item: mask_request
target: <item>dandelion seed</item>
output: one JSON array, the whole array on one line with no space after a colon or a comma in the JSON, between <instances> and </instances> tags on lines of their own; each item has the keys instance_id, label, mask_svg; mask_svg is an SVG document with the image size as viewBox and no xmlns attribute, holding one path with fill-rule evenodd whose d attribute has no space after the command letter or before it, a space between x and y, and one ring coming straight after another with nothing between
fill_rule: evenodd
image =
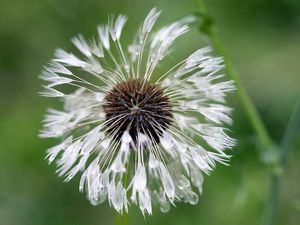
<instances>
[{"instance_id":1,"label":"dandelion seed","mask_svg":"<svg viewBox=\"0 0 300 225\"><path fill-rule=\"evenodd\" d=\"M81 55L77 56L58 48L52 61L44 68L41 77L46 83L42 96L61 98L64 103L63 111L50 109L44 120L44 127L39 136L45 138L61 138L62 142L46 151L49 163L56 161L58 175L65 177L65 181L71 180L76 174L81 173L79 190L87 192L87 197L94 206L107 200L112 207L120 213L127 212L129 203L137 204L143 213L151 214L153 205L158 204L162 212L167 212L176 201L182 201L197 204L198 196L202 191L203 173L209 174L218 162L226 164L228 159L225 150L233 147L236 141L225 133L224 123L231 123L230 108L226 106L224 98L227 92L234 90L233 81L217 82L223 75L218 74L223 67L222 58L211 56L211 47L201 48L156 79L153 75L157 66L168 54L176 39L187 32L191 18L180 20L162 28L153 35L149 35L161 12L153 8L142 23L132 44L125 50L121 43L121 34L127 20L126 16L120 15L114 20L110 18L108 25L99 25L98 30L98 39L86 40L81 34L71 40Z\"/></svg>"}]
</instances>

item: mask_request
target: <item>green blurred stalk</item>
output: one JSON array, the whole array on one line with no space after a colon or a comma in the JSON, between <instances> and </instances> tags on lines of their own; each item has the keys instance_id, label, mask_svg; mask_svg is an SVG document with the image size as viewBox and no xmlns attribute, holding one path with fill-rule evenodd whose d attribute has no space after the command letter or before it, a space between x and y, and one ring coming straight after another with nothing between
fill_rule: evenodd
<instances>
[{"instance_id":1,"label":"green blurred stalk","mask_svg":"<svg viewBox=\"0 0 300 225\"><path fill-rule=\"evenodd\" d=\"M226 72L230 79L234 80L237 91L237 95L241 105L252 126L254 130L258 136L263 147L263 148L268 150L272 149L274 145L272 140L263 123L258 113L245 88L241 82L235 70L224 49L219 37L218 29L213 20L207 11L203 0L195 0L198 8L198 13L203 21L200 29L202 32L208 35L211 41L212 45L217 52L223 56L226 67Z\"/></svg>"},{"instance_id":2,"label":"green blurred stalk","mask_svg":"<svg viewBox=\"0 0 300 225\"><path fill-rule=\"evenodd\" d=\"M269 154L279 155L278 159L273 161L273 169L270 175L271 180L270 183L269 197L266 205L264 225L274 225L280 188L280 181L283 169L286 163L289 152L298 132L300 128L300 98L288 125L279 149L276 148L259 115L245 88L241 82L232 64L227 56L220 39L217 28L213 20L207 11L203 0L195 0L198 10L199 15L202 20L202 24L200 28L200 31L208 35L215 50L219 52L224 58L224 62L226 66L227 74L235 83L237 90L237 95L241 105L253 128L260 140L263 149Z\"/></svg>"},{"instance_id":3,"label":"green blurred stalk","mask_svg":"<svg viewBox=\"0 0 300 225\"><path fill-rule=\"evenodd\" d=\"M115 215L115 225L128 225L128 220L127 215L126 213L122 214L122 215L116 212Z\"/></svg>"},{"instance_id":4,"label":"green blurred stalk","mask_svg":"<svg viewBox=\"0 0 300 225\"><path fill-rule=\"evenodd\" d=\"M294 110L290 119L283 137L279 151L280 156L280 160L277 165L272 172L269 190L269 198L267 203L265 219L264 224L267 225L273 225L276 223L275 218L277 210L278 201L280 189L280 185L281 179L283 172L283 170L287 162L288 155L292 148L292 145L297 137L297 134L299 134L300 126L300 96L298 101L294 108Z\"/></svg>"},{"instance_id":5,"label":"green blurred stalk","mask_svg":"<svg viewBox=\"0 0 300 225\"><path fill-rule=\"evenodd\" d=\"M299 97L297 102L295 105L293 113L291 117L288 125L285 132L281 145L281 166L283 166L286 164L289 152L291 149L292 145L294 141L297 137L297 135L300 129L300 97Z\"/></svg>"}]
</instances>

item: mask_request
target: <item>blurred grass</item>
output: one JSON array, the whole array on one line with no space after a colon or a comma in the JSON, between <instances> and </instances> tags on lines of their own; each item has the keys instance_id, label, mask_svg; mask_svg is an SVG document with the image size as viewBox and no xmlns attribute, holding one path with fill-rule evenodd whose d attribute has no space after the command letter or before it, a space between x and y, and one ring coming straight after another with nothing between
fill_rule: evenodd
<instances>
[{"instance_id":1,"label":"blurred grass","mask_svg":"<svg viewBox=\"0 0 300 225\"><path fill-rule=\"evenodd\" d=\"M88 37L96 34L96 26L101 22L105 22L109 13L126 13L129 17L125 38L130 41L138 25L151 7L156 6L164 11L160 23L163 24L195 12L193 1L166 0L162 1L130 0L120 1L112 0L108 2L103 0L72 1L44 0L2 0L0 11L0 225L70 224L105 225L113 224L113 211L105 204L93 208L82 194L78 193L78 179L66 184L54 174L55 166L48 166L44 160L45 152L55 141L37 139L37 133L41 126L41 120L46 108L55 105L54 101L40 98L37 93L40 89L40 82L37 78L42 66L50 59L56 47L71 47L69 39L80 32ZM295 0L252 0L248 1L228 0L220 1L207 1L209 9L219 26L225 47L246 87L254 101L273 138L279 143L300 88L300 29L300 2ZM259 161L255 137L233 94L230 101L235 109L233 135L238 138L238 145L234 150L230 168L219 165L210 177L206 177L204 185L204 193L196 207L181 203L166 214L162 214L155 208L153 216L144 218L135 207L131 207L129 216L130 224L172 224L176 225L191 224L260 224L267 191L267 170ZM298 225L300 220L300 183L299 179L300 145L299 140L289 160L289 164L283 180L278 217L279 224ZM195 26L191 32L178 43L176 50L170 57L170 61L184 57L193 50L208 43L207 38L199 35Z\"/></svg>"}]
</instances>

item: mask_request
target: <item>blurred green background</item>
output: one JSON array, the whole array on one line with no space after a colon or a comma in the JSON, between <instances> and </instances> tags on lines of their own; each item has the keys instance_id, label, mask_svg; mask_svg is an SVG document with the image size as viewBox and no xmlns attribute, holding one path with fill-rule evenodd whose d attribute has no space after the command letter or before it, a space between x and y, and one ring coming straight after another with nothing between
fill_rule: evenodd
<instances>
[{"instance_id":1,"label":"blurred green background","mask_svg":"<svg viewBox=\"0 0 300 225\"><path fill-rule=\"evenodd\" d=\"M106 22L108 13L125 13L130 17L125 29L125 39L133 38L135 30L148 11L155 5L164 11L159 21L159 26L197 11L193 1L165 0L150 1L146 0L84 0L1 0L0 5L0 225L105 225L114 224L114 213L107 203L96 207L91 206L83 194L78 192L78 177L67 184L55 175L55 165L48 166L44 158L46 149L55 144L56 140L42 140L37 137L43 115L47 107L55 105L54 101L39 97L37 93L40 89L41 83L37 78L43 65L51 58L56 47L71 49L70 38L80 32L89 37L96 34L96 25ZM279 143L300 89L300 0L211 0L206 2L210 12L216 20L224 45L231 59L273 138ZM238 139L238 145L232 152L233 156L230 167L219 165L210 177L205 177L204 192L196 206L180 203L165 215L155 208L154 215L145 217L134 207L130 207L129 224L136 225L146 224L203 225L211 224L250 225L261 223L268 190L268 168L261 163L257 145L257 140L234 94L230 98L230 103L235 109L232 135ZM283 178L277 217L278 224L293 225L300 225L300 141L296 142ZM208 44L207 38L198 33L196 25L178 44L172 57L177 58L186 56L198 48Z\"/></svg>"}]
</instances>

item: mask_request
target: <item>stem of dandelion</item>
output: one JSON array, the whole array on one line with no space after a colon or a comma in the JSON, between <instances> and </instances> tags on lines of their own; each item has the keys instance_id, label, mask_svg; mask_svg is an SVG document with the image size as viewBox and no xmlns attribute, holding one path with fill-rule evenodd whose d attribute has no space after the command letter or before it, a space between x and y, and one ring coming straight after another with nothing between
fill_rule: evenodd
<instances>
[{"instance_id":1,"label":"stem of dandelion","mask_svg":"<svg viewBox=\"0 0 300 225\"><path fill-rule=\"evenodd\" d=\"M285 166L287 161L288 155L292 148L292 145L297 137L297 134L299 134L300 126L300 96L292 114L283 137L279 151L280 157L277 167L274 168L272 172L269 190L269 198L267 203L265 219L264 224L267 225L275 225L275 217L277 209L279 193L280 191L280 186L282 171Z\"/></svg>"},{"instance_id":2,"label":"stem of dandelion","mask_svg":"<svg viewBox=\"0 0 300 225\"><path fill-rule=\"evenodd\" d=\"M200 30L208 35L213 46L224 58L225 66L226 64L227 75L234 81L237 88L237 95L242 106L254 130L259 138L263 148L267 151L269 151L279 155L278 160L273 163L273 169L270 175L271 179L270 183L269 196L265 212L266 214L264 224L267 225L274 225L280 187L280 181L282 172L277 172L283 170L287 160L288 154L291 148L291 145L296 137L297 132L300 128L300 98L292 116L283 138L280 148L276 150L275 145L265 127L259 115L246 90L240 81L234 68L227 56L219 37L219 34L216 26L213 20L208 13L203 0L195 0L198 8L198 13L203 21Z\"/></svg>"},{"instance_id":3,"label":"stem of dandelion","mask_svg":"<svg viewBox=\"0 0 300 225\"><path fill-rule=\"evenodd\" d=\"M291 149L292 145L294 141L297 137L298 133L300 129L300 97L299 97L297 102L295 105L294 110L289 122L282 140L281 147L281 165L283 166L286 164L289 152Z\"/></svg>"},{"instance_id":4,"label":"stem of dandelion","mask_svg":"<svg viewBox=\"0 0 300 225\"><path fill-rule=\"evenodd\" d=\"M213 20L210 16L207 11L203 0L196 0L198 8L198 12L200 16L203 21L201 31L208 35L215 50L224 57L224 62L226 66L226 73L235 83L237 90L237 95L241 105L252 126L254 130L258 136L263 147L267 149L271 149L274 145L272 140L263 123L260 117L245 88L241 82L234 68L226 54L226 53L220 40L218 31L216 26Z\"/></svg>"},{"instance_id":5,"label":"stem of dandelion","mask_svg":"<svg viewBox=\"0 0 300 225\"><path fill-rule=\"evenodd\" d=\"M128 221L127 214L125 213L121 215L122 214L116 213L115 214L115 225L128 225Z\"/></svg>"}]
</instances>

